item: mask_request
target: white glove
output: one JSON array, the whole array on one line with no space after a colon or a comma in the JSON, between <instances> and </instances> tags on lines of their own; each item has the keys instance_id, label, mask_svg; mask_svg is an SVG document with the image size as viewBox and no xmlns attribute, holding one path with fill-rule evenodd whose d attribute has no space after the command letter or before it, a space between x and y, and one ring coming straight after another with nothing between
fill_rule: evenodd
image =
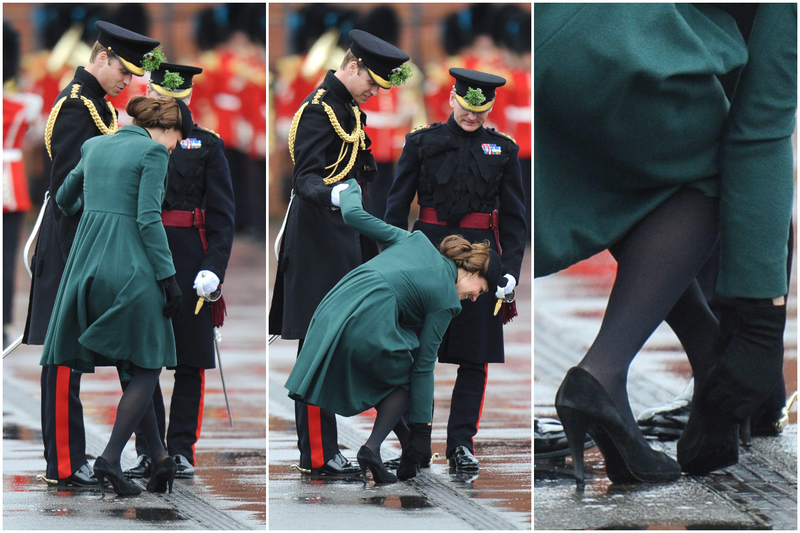
<instances>
[{"instance_id":1,"label":"white glove","mask_svg":"<svg viewBox=\"0 0 800 533\"><path fill-rule=\"evenodd\" d=\"M340 207L340 197L339 199L340 192L348 188L350 184L346 183L341 183L334 186L331 193L331 201L334 206Z\"/></svg>"},{"instance_id":2,"label":"white glove","mask_svg":"<svg viewBox=\"0 0 800 533\"><path fill-rule=\"evenodd\" d=\"M193 289L195 287L198 297L204 297L210 295L218 288L220 280L216 274L208 270L202 270L197 275L194 282Z\"/></svg>"},{"instance_id":3,"label":"white glove","mask_svg":"<svg viewBox=\"0 0 800 533\"><path fill-rule=\"evenodd\" d=\"M504 277L507 279L507 283L505 287L498 286L495 294L496 298L501 299L506 299L507 296L513 292L516 285L516 281L514 277L510 274L506 274Z\"/></svg>"}]
</instances>

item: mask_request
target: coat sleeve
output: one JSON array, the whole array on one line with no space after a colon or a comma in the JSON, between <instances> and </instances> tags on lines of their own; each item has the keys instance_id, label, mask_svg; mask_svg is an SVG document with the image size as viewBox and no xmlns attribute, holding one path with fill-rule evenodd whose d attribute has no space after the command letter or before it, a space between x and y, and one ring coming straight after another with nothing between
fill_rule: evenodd
<instances>
[{"instance_id":1,"label":"coat sleeve","mask_svg":"<svg viewBox=\"0 0 800 533\"><path fill-rule=\"evenodd\" d=\"M71 216L78 212L82 206L81 194L83 189L84 176L83 159L80 159L77 165L66 178L56 194L56 202L62 212L67 216Z\"/></svg>"},{"instance_id":2,"label":"coat sleeve","mask_svg":"<svg viewBox=\"0 0 800 533\"><path fill-rule=\"evenodd\" d=\"M357 183L353 178L345 182L351 186L341 192L340 197L342 216L345 223L367 237L376 241L384 247L388 247L402 239L409 236L409 232L392 226L369 214L363 209L361 192Z\"/></svg>"},{"instance_id":3,"label":"coat sleeve","mask_svg":"<svg viewBox=\"0 0 800 533\"><path fill-rule=\"evenodd\" d=\"M387 200L387 208L384 220L389 224L404 229L409 229L408 218L411 204L418 190L420 164L417 155L417 146L411 139L411 134L406 134L405 144L397 165L395 177L389 192Z\"/></svg>"},{"instance_id":4,"label":"coat sleeve","mask_svg":"<svg viewBox=\"0 0 800 533\"><path fill-rule=\"evenodd\" d=\"M325 184L323 180L331 171L325 169L326 164L325 157L330 142L342 142L334 130L327 115L321 105L308 104L305 108L299 122L296 133L294 153L295 157L295 171L294 192L302 199L319 207L328 208L332 206L330 196L330 187Z\"/></svg>"},{"instance_id":5,"label":"coat sleeve","mask_svg":"<svg viewBox=\"0 0 800 533\"><path fill-rule=\"evenodd\" d=\"M725 130L720 158L720 267L716 290L725 296L755 298L773 298L788 293L787 258L791 261L788 246L794 199L794 171L792 135L795 130L797 99L797 4L761 3L758 8L748 43L748 62L743 68L733 96Z\"/></svg>"},{"instance_id":6,"label":"coat sleeve","mask_svg":"<svg viewBox=\"0 0 800 533\"><path fill-rule=\"evenodd\" d=\"M55 196L67 176L77 165L81 157L81 149L86 140L101 134L93 120L89 111L81 99L76 99L67 97L59 111L54 124L51 140L51 152L53 156L49 187L50 195ZM65 217L58 210L54 212L63 259L67 260L79 221L79 216ZM80 209L73 214L80 214Z\"/></svg>"},{"instance_id":7,"label":"coat sleeve","mask_svg":"<svg viewBox=\"0 0 800 533\"><path fill-rule=\"evenodd\" d=\"M142 172L138 195L137 222L141 237L151 264L155 272L157 280L161 280L175 274L175 270L165 231L161 218L161 207L165 194L165 180L169 156L167 149L161 145L150 147L141 158Z\"/></svg>"},{"instance_id":8,"label":"coat sleeve","mask_svg":"<svg viewBox=\"0 0 800 533\"><path fill-rule=\"evenodd\" d=\"M231 252L234 235L234 225L235 203L231 176L228 162L224 154L224 143L222 139L217 139L210 152L205 166L206 194L205 212L206 216L206 234L208 242L208 249L199 269L213 271L220 279L220 283L224 282L224 278Z\"/></svg>"},{"instance_id":9,"label":"coat sleeve","mask_svg":"<svg viewBox=\"0 0 800 533\"><path fill-rule=\"evenodd\" d=\"M442 341L443 335L457 311L451 308L446 308L426 315L420 338L419 348L412 367L410 382L410 412L409 423L428 423L432 421L432 415L434 384L434 369L437 357L438 348Z\"/></svg>"},{"instance_id":10,"label":"coat sleeve","mask_svg":"<svg viewBox=\"0 0 800 533\"><path fill-rule=\"evenodd\" d=\"M502 249L502 261L505 268L519 283L523 258L527 240L527 226L525 216L525 194L521 174L521 169L518 156L518 147L514 145L516 149L505 166L499 193L499 238Z\"/></svg>"}]
</instances>

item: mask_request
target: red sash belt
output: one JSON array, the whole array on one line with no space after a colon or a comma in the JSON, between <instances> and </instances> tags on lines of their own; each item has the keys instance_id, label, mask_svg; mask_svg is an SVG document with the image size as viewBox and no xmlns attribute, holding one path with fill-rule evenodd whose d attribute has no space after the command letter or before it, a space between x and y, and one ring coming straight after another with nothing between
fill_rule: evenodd
<instances>
[{"instance_id":1,"label":"red sash belt","mask_svg":"<svg viewBox=\"0 0 800 533\"><path fill-rule=\"evenodd\" d=\"M202 243L204 253L207 253L208 245L205 224L205 212L196 207L193 211L169 210L165 210L161 212L162 222L165 227L197 227ZM213 327L222 327L226 313L226 305L223 295L218 300L210 303L212 318Z\"/></svg>"},{"instance_id":2,"label":"red sash belt","mask_svg":"<svg viewBox=\"0 0 800 533\"><path fill-rule=\"evenodd\" d=\"M502 249L499 242L499 235L498 231L499 221L499 215L497 210L493 210L491 214L483 213L471 213L464 216L459 223L459 227L471 229L492 229L494 234L498 255L502 256ZM418 221L430 224L443 226L447 225L446 221L438 220L435 208L419 206ZM503 324L508 323L513 317L517 316L516 305L516 301L508 303L503 303L502 307L503 315Z\"/></svg>"},{"instance_id":3,"label":"red sash belt","mask_svg":"<svg viewBox=\"0 0 800 533\"><path fill-rule=\"evenodd\" d=\"M492 229L495 237L495 242L499 254L502 254L499 238L498 230L499 222L499 215L497 209L490 213L471 213L464 216L459 223L459 227L471 229ZM425 223L443 226L447 225L446 221L438 220L436 214L436 210L433 208L421 206L419 210L418 221Z\"/></svg>"}]
</instances>

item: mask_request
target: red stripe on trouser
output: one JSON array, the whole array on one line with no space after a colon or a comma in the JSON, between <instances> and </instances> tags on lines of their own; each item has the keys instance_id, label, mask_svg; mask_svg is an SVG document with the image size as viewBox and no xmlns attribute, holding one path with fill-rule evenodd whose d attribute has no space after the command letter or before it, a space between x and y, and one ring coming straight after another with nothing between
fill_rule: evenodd
<instances>
[{"instance_id":1,"label":"red stripe on trouser","mask_svg":"<svg viewBox=\"0 0 800 533\"><path fill-rule=\"evenodd\" d=\"M201 428L203 419L204 407L205 376L205 369L200 367L199 372L201 380L199 409L198 409L195 441L192 445L192 458L194 463L196 464L196 454L195 449L197 440L199 440L201 432Z\"/></svg>"},{"instance_id":2,"label":"red stripe on trouser","mask_svg":"<svg viewBox=\"0 0 800 533\"><path fill-rule=\"evenodd\" d=\"M320 468L325 465L323 449L320 408L308 405L308 428L311 457L311 467L314 469Z\"/></svg>"},{"instance_id":3,"label":"red stripe on trouser","mask_svg":"<svg viewBox=\"0 0 800 533\"><path fill-rule=\"evenodd\" d=\"M69 405L71 369L69 367L59 366L57 372L57 379L55 399L55 430L56 450L58 466L58 475L59 479L64 479L69 478L72 474L70 451L69 426Z\"/></svg>"},{"instance_id":4,"label":"red stripe on trouser","mask_svg":"<svg viewBox=\"0 0 800 533\"><path fill-rule=\"evenodd\" d=\"M484 406L486 387L488 380L488 363L486 363L484 369L485 375L482 398L481 399L480 409L478 415L478 419L476 423L476 434L479 429L480 421L482 415L482 411ZM474 452L474 436L472 442L473 454Z\"/></svg>"}]
</instances>

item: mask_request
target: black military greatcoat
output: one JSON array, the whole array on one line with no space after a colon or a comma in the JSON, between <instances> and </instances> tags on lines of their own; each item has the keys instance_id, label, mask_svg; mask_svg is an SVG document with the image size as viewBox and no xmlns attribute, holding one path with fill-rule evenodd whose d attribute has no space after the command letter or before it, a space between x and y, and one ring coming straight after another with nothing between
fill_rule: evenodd
<instances>
[{"instance_id":1,"label":"black military greatcoat","mask_svg":"<svg viewBox=\"0 0 800 533\"><path fill-rule=\"evenodd\" d=\"M347 89L333 72L329 71L320 87L305 99L294 139L293 199L287 216L285 231L282 239L269 325L270 334L280 334L285 339L304 339L313 313L323 298L344 275L354 268L377 254L377 245L344 223L339 209L331 204L331 186L324 183L324 178L337 175L346 168L354 143L347 143L339 136L322 102L329 106L344 133L350 136L357 125L356 113L360 114L361 127L366 123L366 115L360 110ZM365 149L358 144L358 160L342 181L346 179L368 180L376 174L374 157L369 153L370 139L365 135Z\"/></svg>"},{"instance_id":2,"label":"black military greatcoat","mask_svg":"<svg viewBox=\"0 0 800 533\"><path fill-rule=\"evenodd\" d=\"M519 282L526 240L525 205L517 145L512 139L492 129L481 127L472 133L459 128L452 115L446 124L437 123L417 128L406 136L406 142L398 163L395 177L387 202L386 222L407 230L410 204L417 194L419 206L436 209L437 220L446 221L448 225L435 225L417 221L412 229L423 231L437 247L445 236L457 234L472 242L490 241L492 249L497 249L493 230L465 228L459 226L462 216L472 213L499 213L499 239L505 273L510 273ZM493 316L496 299L494 295L496 287L490 287L488 293L481 296L474 302L462 300L462 312L452 320L439 349L439 362L467 363L504 362L501 312Z\"/></svg>"},{"instance_id":3,"label":"black military greatcoat","mask_svg":"<svg viewBox=\"0 0 800 533\"><path fill-rule=\"evenodd\" d=\"M167 210L193 211L197 208L205 210L206 234L209 249L204 252L198 228L165 226L166 232L176 271L176 279L183 295L183 306L178 316L172 319L175 337L178 364L202 368L215 368L213 329L209 303L204 303L199 313L195 315L196 304L198 299L193 284L198 272L206 269L217 275L223 283L233 243L235 206L231 177L227 160L224 155L224 141L215 134L195 125L189 138L178 144L170 156L166 194L162 209Z\"/></svg>"},{"instance_id":4,"label":"black military greatcoat","mask_svg":"<svg viewBox=\"0 0 800 533\"><path fill-rule=\"evenodd\" d=\"M57 96L55 106L63 100L53 125L51 140L52 167L49 186L50 198L40 228L32 264L32 278L28 311L23 341L27 344L43 344L59 285L83 209L72 216L66 216L55 204L55 195L68 174L76 167L81 157L80 149L86 140L104 133L96 121L101 121L106 128L116 123L116 112L105 99L106 93L96 78L82 67L78 67L73 80ZM96 112L96 119L91 111L92 107Z\"/></svg>"}]
</instances>

